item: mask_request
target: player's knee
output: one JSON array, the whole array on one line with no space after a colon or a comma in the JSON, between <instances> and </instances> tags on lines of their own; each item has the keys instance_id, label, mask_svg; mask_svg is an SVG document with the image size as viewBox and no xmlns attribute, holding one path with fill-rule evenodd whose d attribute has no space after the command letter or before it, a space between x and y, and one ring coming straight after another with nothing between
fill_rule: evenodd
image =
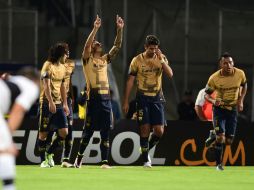
<instances>
[{"instance_id":1,"label":"player's knee","mask_svg":"<svg viewBox=\"0 0 254 190\"><path fill-rule=\"evenodd\" d=\"M38 139L44 141L47 139L48 133L49 132L39 132Z\"/></svg>"},{"instance_id":2,"label":"player's knee","mask_svg":"<svg viewBox=\"0 0 254 190\"><path fill-rule=\"evenodd\" d=\"M67 137L68 133L68 129L66 128L62 128L64 129L60 129L59 132L59 136L64 139Z\"/></svg>"},{"instance_id":3,"label":"player's knee","mask_svg":"<svg viewBox=\"0 0 254 190\"><path fill-rule=\"evenodd\" d=\"M109 148L110 147L109 140L102 140L101 142L101 146L103 146L107 148Z\"/></svg>"},{"instance_id":4,"label":"player's knee","mask_svg":"<svg viewBox=\"0 0 254 190\"><path fill-rule=\"evenodd\" d=\"M227 145L231 145L233 142L233 138L226 138L225 143Z\"/></svg>"},{"instance_id":5,"label":"player's knee","mask_svg":"<svg viewBox=\"0 0 254 190\"><path fill-rule=\"evenodd\" d=\"M3 179L3 186L7 186L15 184L14 183L14 179L10 178L12 179Z\"/></svg>"},{"instance_id":6,"label":"player's knee","mask_svg":"<svg viewBox=\"0 0 254 190\"><path fill-rule=\"evenodd\" d=\"M216 141L218 143L224 143L225 142L225 138L224 134L219 134L218 136L217 134Z\"/></svg>"},{"instance_id":7,"label":"player's knee","mask_svg":"<svg viewBox=\"0 0 254 190\"><path fill-rule=\"evenodd\" d=\"M67 140L65 141L68 146L72 146L73 142L72 140Z\"/></svg>"}]
</instances>

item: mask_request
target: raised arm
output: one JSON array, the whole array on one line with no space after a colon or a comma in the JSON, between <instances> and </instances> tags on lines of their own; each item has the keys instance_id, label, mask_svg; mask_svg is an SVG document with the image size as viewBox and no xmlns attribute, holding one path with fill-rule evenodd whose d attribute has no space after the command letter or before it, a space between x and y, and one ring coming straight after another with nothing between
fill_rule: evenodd
<instances>
[{"instance_id":1,"label":"raised arm","mask_svg":"<svg viewBox=\"0 0 254 190\"><path fill-rule=\"evenodd\" d=\"M169 65L168 61L165 55L164 56L159 48L156 53L159 59L161 60L162 68L166 75L170 78L174 77L173 76L173 71Z\"/></svg>"},{"instance_id":2,"label":"raised arm","mask_svg":"<svg viewBox=\"0 0 254 190\"><path fill-rule=\"evenodd\" d=\"M95 38L95 36L97 32L101 25L101 20L97 14L96 19L94 22L94 27L90 34L89 35L84 46L83 52L82 54L82 58L86 60L87 59L89 58L91 51L91 47L93 42Z\"/></svg>"},{"instance_id":3,"label":"raised arm","mask_svg":"<svg viewBox=\"0 0 254 190\"><path fill-rule=\"evenodd\" d=\"M124 22L122 18L117 15L116 18L117 32L113 47L112 47L107 56L108 56L108 61L109 61L115 58L115 57L119 51L121 47L122 42L122 38L123 32Z\"/></svg>"}]
</instances>

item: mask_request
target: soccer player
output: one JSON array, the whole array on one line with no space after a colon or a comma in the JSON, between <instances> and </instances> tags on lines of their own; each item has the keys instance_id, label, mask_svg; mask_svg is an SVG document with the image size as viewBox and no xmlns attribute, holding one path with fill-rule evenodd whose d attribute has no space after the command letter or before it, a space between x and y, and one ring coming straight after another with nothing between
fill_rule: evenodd
<instances>
[{"instance_id":1,"label":"soccer player","mask_svg":"<svg viewBox=\"0 0 254 190\"><path fill-rule=\"evenodd\" d=\"M165 121L164 114L164 108L163 104L165 101L162 90L162 75L163 71L170 79L173 75L173 71L169 65L166 57L159 48L160 43L158 38L153 35L148 35L146 38L144 47L145 51L134 57L130 65L129 72L129 76L127 81L126 86L125 94L123 104L123 111L127 114L129 107L129 96L134 83L136 77L137 85L136 101L137 103L137 117L138 123L140 130L140 141L143 163L144 161L144 167L153 167L148 154L149 150L159 142L159 140L163 134ZM149 141L150 129L154 129Z\"/></svg>"},{"instance_id":2,"label":"soccer player","mask_svg":"<svg viewBox=\"0 0 254 190\"><path fill-rule=\"evenodd\" d=\"M88 98L87 103L87 112L86 119L81 141L79 150L74 165L75 167L80 168L82 164L82 159L86 148L89 143L89 141L93 134L94 130L100 130L101 140L100 146L101 154L101 168L111 168L108 163L109 149L109 132L112 125L112 109L109 84L107 73L107 67L108 65L116 55L120 49L122 41L122 35L123 31L124 23L123 19L117 15L116 18L117 34L115 39L114 44L109 53L103 54L102 44L95 40L96 34L101 25L101 20L97 14L93 29L87 39L84 48L82 55L83 69L86 81L86 85Z\"/></svg>"},{"instance_id":3,"label":"soccer player","mask_svg":"<svg viewBox=\"0 0 254 190\"><path fill-rule=\"evenodd\" d=\"M12 140L12 134L20 125L26 112L27 112L38 97L39 93L39 74L33 68L25 67L19 72L17 76L10 76L5 80L0 79L0 87L1 91L0 96L0 155L0 177L3 182L3 190L15 190L15 186L14 182L15 176L15 156L17 155L17 151ZM4 119L4 114L10 113L7 121Z\"/></svg>"},{"instance_id":4,"label":"soccer player","mask_svg":"<svg viewBox=\"0 0 254 190\"><path fill-rule=\"evenodd\" d=\"M64 153L62 162L61 167L69 168L74 166L71 164L70 163L70 153L72 145L72 140L73 122L73 113L72 94L72 86L71 77L75 68L75 64L73 60L67 59L68 60L64 63L65 69L66 67L65 85L67 96L67 102L69 110L69 115L67 116L68 126L68 134L65 139Z\"/></svg>"},{"instance_id":5,"label":"soccer player","mask_svg":"<svg viewBox=\"0 0 254 190\"><path fill-rule=\"evenodd\" d=\"M195 110L197 115L201 121L212 121L212 103L207 100L206 101L205 94L206 96L205 88L204 88L200 90L196 99L195 106ZM215 130L210 130L210 133L208 138L205 142L205 146L208 147L209 147L214 144L214 143L216 139L216 135ZM211 97L214 98L215 96L215 92L211 94Z\"/></svg>"},{"instance_id":6,"label":"soccer player","mask_svg":"<svg viewBox=\"0 0 254 190\"><path fill-rule=\"evenodd\" d=\"M64 145L64 140L68 133L68 125L66 115L68 115L69 111L67 103L66 92L64 81L66 74L66 69L64 65L69 55L69 49L67 43L57 43L51 47L49 51L49 56L47 61L45 62L41 71L41 80L40 107L39 131L38 140L38 144L41 160L42 162L40 166L43 167L54 167L53 152L59 145ZM48 149L46 151L47 141L47 137L48 133L52 130L51 125L56 129L58 134Z\"/></svg>"},{"instance_id":7,"label":"soccer player","mask_svg":"<svg viewBox=\"0 0 254 190\"><path fill-rule=\"evenodd\" d=\"M243 103L247 90L247 83L244 71L235 67L234 66L234 62L232 56L228 53L224 53L220 59L220 65L221 69L211 75L207 83L206 91L207 95L206 96L207 100L213 104L213 125L217 135L216 140L215 149L216 169L221 171L224 170L222 165L222 161L223 149L224 144L231 145L233 141L235 135L235 131L237 126L237 118L238 112L243 111ZM216 97L212 99L211 94L215 91L216 93ZM240 94L240 88L242 89Z\"/></svg>"}]
</instances>

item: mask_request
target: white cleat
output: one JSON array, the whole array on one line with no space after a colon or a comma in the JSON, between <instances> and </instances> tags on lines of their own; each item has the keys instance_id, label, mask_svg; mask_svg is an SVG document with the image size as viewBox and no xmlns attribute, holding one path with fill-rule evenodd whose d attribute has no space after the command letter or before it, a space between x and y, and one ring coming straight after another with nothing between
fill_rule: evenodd
<instances>
[{"instance_id":1,"label":"white cleat","mask_svg":"<svg viewBox=\"0 0 254 190\"><path fill-rule=\"evenodd\" d=\"M73 164L74 168L81 168L82 164L82 159L78 159L78 156L75 160L74 165Z\"/></svg>"},{"instance_id":2,"label":"white cleat","mask_svg":"<svg viewBox=\"0 0 254 190\"><path fill-rule=\"evenodd\" d=\"M49 165L51 166L49 167L54 167L55 165L53 158L54 154L50 154L46 153L45 156L46 156L46 160L47 160Z\"/></svg>"},{"instance_id":3,"label":"white cleat","mask_svg":"<svg viewBox=\"0 0 254 190\"><path fill-rule=\"evenodd\" d=\"M74 165L73 165L68 162L64 161L63 163L62 161L61 167L64 168L74 168Z\"/></svg>"},{"instance_id":4,"label":"white cleat","mask_svg":"<svg viewBox=\"0 0 254 190\"><path fill-rule=\"evenodd\" d=\"M103 164L102 166L101 164L101 169L112 169L112 167L111 166L107 164Z\"/></svg>"},{"instance_id":5,"label":"white cleat","mask_svg":"<svg viewBox=\"0 0 254 190\"><path fill-rule=\"evenodd\" d=\"M40 165L41 168L50 168L50 165L49 165L47 160L43 161Z\"/></svg>"},{"instance_id":6,"label":"white cleat","mask_svg":"<svg viewBox=\"0 0 254 190\"><path fill-rule=\"evenodd\" d=\"M145 168L152 168L152 166L151 162L147 161L149 162L145 162L143 166Z\"/></svg>"}]
</instances>

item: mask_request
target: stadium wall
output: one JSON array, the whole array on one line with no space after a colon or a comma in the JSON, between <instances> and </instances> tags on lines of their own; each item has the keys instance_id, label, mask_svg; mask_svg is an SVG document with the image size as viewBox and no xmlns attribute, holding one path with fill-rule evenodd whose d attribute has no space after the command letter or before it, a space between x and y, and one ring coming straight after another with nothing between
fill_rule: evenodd
<instances>
[{"instance_id":1,"label":"stadium wall","mask_svg":"<svg viewBox=\"0 0 254 190\"><path fill-rule=\"evenodd\" d=\"M203 122L167 121L168 126L165 129L165 134L158 145L150 151L151 158L154 165L181 166L202 166L207 165L211 166L215 164L212 152L204 147L204 142L208 135L209 131L212 127L210 122ZM135 121L127 120L121 120L116 124L114 129L111 132L111 152L110 163L113 165L141 165L142 163L139 151L140 146L139 142L138 129ZM231 148L227 145L223 160L225 165L250 166L254 166L254 155L253 151L254 143L253 139L254 129L253 124L239 124L234 142ZM14 135L14 139L20 152L20 153L17 159L17 164L38 164L40 161L38 152L35 150L37 134L37 119L25 119L21 127ZM88 164L95 164L100 162L99 138L99 133L97 130L94 134L86 151L83 161ZM73 163L78 150L79 142L82 132L83 121L75 119L73 136L74 140L71 155L71 160ZM55 158L56 163L60 163L61 151L59 150L55 152Z\"/></svg>"}]
</instances>

